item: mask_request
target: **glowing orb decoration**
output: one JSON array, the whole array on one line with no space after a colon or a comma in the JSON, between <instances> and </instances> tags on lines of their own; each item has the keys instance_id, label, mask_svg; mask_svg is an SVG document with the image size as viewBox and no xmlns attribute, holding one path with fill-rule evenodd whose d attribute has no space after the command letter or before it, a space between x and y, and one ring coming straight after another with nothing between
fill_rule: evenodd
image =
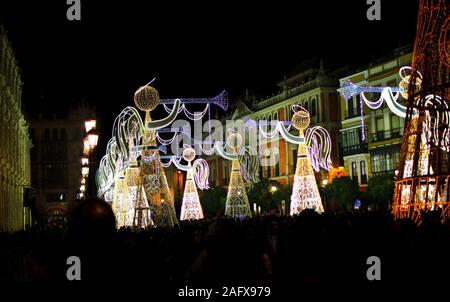
<instances>
[{"instance_id":1,"label":"glowing orb decoration","mask_svg":"<svg viewBox=\"0 0 450 302\"><path fill-rule=\"evenodd\" d=\"M242 144L243 140L241 135L238 133L232 130L229 130L230 133L226 141L228 146L234 149L238 149Z\"/></svg>"},{"instance_id":2,"label":"glowing orb decoration","mask_svg":"<svg viewBox=\"0 0 450 302\"><path fill-rule=\"evenodd\" d=\"M137 108L141 110L146 112L154 110L160 103L159 93L158 92L154 87L150 86L142 86L135 92L134 97L134 101Z\"/></svg>"},{"instance_id":3,"label":"glowing orb decoration","mask_svg":"<svg viewBox=\"0 0 450 302\"><path fill-rule=\"evenodd\" d=\"M308 112L301 110L294 113L292 119L292 124L297 130L302 131L308 127L310 123L310 116Z\"/></svg>"},{"instance_id":4,"label":"glowing orb decoration","mask_svg":"<svg viewBox=\"0 0 450 302\"><path fill-rule=\"evenodd\" d=\"M195 150L193 148L189 147L184 149L182 155L184 160L188 161L189 162L193 161L196 155Z\"/></svg>"}]
</instances>

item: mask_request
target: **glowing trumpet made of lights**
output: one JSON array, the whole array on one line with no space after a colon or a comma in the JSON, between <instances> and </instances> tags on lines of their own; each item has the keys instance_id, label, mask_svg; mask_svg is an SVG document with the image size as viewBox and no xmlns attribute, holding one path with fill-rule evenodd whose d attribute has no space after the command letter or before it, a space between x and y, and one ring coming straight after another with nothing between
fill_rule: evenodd
<instances>
[{"instance_id":1,"label":"glowing trumpet made of lights","mask_svg":"<svg viewBox=\"0 0 450 302\"><path fill-rule=\"evenodd\" d=\"M209 98L183 98L177 99L171 98L161 99L159 103L167 105L170 104L174 104L178 99L183 104L213 104L218 106L225 111L228 109L229 100L228 99L228 95L227 93L224 89L221 93L213 97Z\"/></svg>"}]
</instances>

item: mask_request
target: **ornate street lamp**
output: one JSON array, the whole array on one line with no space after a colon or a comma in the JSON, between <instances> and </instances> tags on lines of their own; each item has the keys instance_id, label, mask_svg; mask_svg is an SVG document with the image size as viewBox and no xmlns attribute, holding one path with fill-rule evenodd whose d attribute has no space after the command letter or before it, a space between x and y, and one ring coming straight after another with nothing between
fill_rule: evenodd
<instances>
[{"instance_id":1,"label":"ornate street lamp","mask_svg":"<svg viewBox=\"0 0 450 302\"><path fill-rule=\"evenodd\" d=\"M85 126L86 132L87 133L92 129L96 128L96 120L92 120L94 119L90 120L86 120L85 122Z\"/></svg>"},{"instance_id":2,"label":"ornate street lamp","mask_svg":"<svg viewBox=\"0 0 450 302\"><path fill-rule=\"evenodd\" d=\"M82 157L81 160L82 166L87 166L89 163L89 158L87 157Z\"/></svg>"},{"instance_id":3,"label":"ornate street lamp","mask_svg":"<svg viewBox=\"0 0 450 302\"><path fill-rule=\"evenodd\" d=\"M84 166L81 168L81 172L83 177L87 177L89 173L89 168L88 166Z\"/></svg>"},{"instance_id":4,"label":"ornate street lamp","mask_svg":"<svg viewBox=\"0 0 450 302\"><path fill-rule=\"evenodd\" d=\"M99 135L98 134L95 128L91 128L87 133L88 143L91 151L97 146L98 140Z\"/></svg>"},{"instance_id":5,"label":"ornate street lamp","mask_svg":"<svg viewBox=\"0 0 450 302\"><path fill-rule=\"evenodd\" d=\"M92 162L92 153L96 147L98 143L98 139L99 137L98 133L96 129L96 120L90 119L92 120L86 120L85 122L86 136L83 141L84 147L83 153L84 155L82 159L83 169L87 166L87 171L91 170L92 173L92 168L90 169ZM81 186L85 187L85 196L90 198L91 193L93 184L92 183L93 177L89 177L89 173L83 174L82 176L88 180Z\"/></svg>"}]
</instances>

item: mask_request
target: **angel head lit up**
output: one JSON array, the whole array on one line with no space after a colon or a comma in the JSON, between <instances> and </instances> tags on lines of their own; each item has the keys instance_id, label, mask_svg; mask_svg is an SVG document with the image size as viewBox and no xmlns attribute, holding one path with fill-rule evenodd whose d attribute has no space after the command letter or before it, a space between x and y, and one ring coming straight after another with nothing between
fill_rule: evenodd
<instances>
[{"instance_id":1,"label":"angel head lit up","mask_svg":"<svg viewBox=\"0 0 450 302\"><path fill-rule=\"evenodd\" d=\"M183 159L189 162L193 161L196 155L195 149L189 146L188 146L183 150L182 155Z\"/></svg>"},{"instance_id":2,"label":"angel head lit up","mask_svg":"<svg viewBox=\"0 0 450 302\"><path fill-rule=\"evenodd\" d=\"M302 131L307 128L310 124L310 116L308 112L304 109L302 107L298 106L301 110L299 110L295 111L292 117L292 124L297 130Z\"/></svg>"},{"instance_id":3,"label":"angel head lit up","mask_svg":"<svg viewBox=\"0 0 450 302\"><path fill-rule=\"evenodd\" d=\"M154 110L160 103L160 99L158 91L153 87L148 85L140 87L135 93L134 96L134 100L136 107L143 111L148 112Z\"/></svg>"},{"instance_id":4,"label":"angel head lit up","mask_svg":"<svg viewBox=\"0 0 450 302\"><path fill-rule=\"evenodd\" d=\"M234 149L239 149L239 148L242 144L243 140L241 134L240 134L236 131L232 129L228 129L229 134L226 141L228 146Z\"/></svg>"}]
</instances>

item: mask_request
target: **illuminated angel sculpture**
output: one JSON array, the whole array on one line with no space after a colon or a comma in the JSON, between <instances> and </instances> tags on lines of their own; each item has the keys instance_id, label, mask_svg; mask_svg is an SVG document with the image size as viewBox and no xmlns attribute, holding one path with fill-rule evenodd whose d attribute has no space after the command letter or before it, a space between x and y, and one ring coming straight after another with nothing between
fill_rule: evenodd
<instances>
[{"instance_id":1,"label":"illuminated angel sculpture","mask_svg":"<svg viewBox=\"0 0 450 302\"><path fill-rule=\"evenodd\" d=\"M232 164L227 196L226 200L225 215L231 217L235 218L252 217L252 215L248 199L244 183L244 177L247 182L256 181L258 180L258 159L256 151L249 146L242 147L243 140L241 135L232 129L228 129L229 134L226 141L227 146L231 148L233 152L232 154L228 153L225 151L221 142L216 142L215 146L219 154L225 159L232 160Z\"/></svg>"},{"instance_id":2,"label":"illuminated angel sculpture","mask_svg":"<svg viewBox=\"0 0 450 302\"><path fill-rule=\"evenodd\" d=\"M175 156L171 158L176 167L181 170L187 172L181 210L180 220L194 220L203 219L204 217L197 190L197 185L202 190L209 188L208 178L209 176L209 168L207 162L200 158L191 163L194 159L196 155L195 150L189 146L185 146L182 155L183 159L188 162L188 165L181 165Z\"/></svg>"},{"instance_id":3,"label":"illuminated angel sculpture","mask_svg":"<svg viewBox=\"0 0 450 302\"><path fill-rule=\"evenodd\" d=\"M163 141L157 132L162 131L176 119L177 115L183 111L189 119L199 119L209 110L210 104L214 104L226 110L228 103L226 91L212 98L160 99L158 91L152 87L147 85L138 89L134 96L134 101L137 108L145 112L145 119L143 123L139 112L133 107L127 107L119 114L114 123L113 130L113 136L108 143L105 156L101 160L96 176L99 196L104 197L106 201L111 202L118 222L118 227L124 226L145 227L160 227L171 228L178 225L174 207L174 203L169 188L163 165L161 161L160 150L165 150L167 146L158 146L156 141ZM151 121L150 112L160 104L164 105L165 110L169 113L167 117L156 121ZM206 104L206 108L202 114L192 113L186 109L186 104ZM172 108L166 106L173 104Z\"/></svg>"},{"instance_id":4,"label":"illuminated angel sculpture","mask_svg":"<svg viewBox=\"0 0 450 302\"><path fill-rule=\"evenodd\" d=\"M311 139L311 137L319 128L315 128L309 132L308 131L305 139L304 130L310 125L310 114L305 110L299 110L293 114L292 120L292 124L299 132L299 139L297 161L292 194L291 197L290 214L293 215L297 214L306 209L313 209L320 214L324 211L320 195L318 189L310 157L318 155L308 150L313 150L313 148L309 148L306 141ZM329 140L329 135L324 137ZM316 140L313 144L317 144ZM327 144L327 146L331 146L331 144Z\"/></svg>"},{"instance_id":5,"label":"illuminated angel sculpture","mask_svg":"<svg viewBox=\"0 0 450 302\"><path fill-rule=\"evenodd\" d=\"M328 132L322 126L317 126L306 129L310 123L310 116L308 111L302 107L297 105L293 105L292 109L294 113L291 124L287 129L284 125L287 122L277 121L272 121L276 126L275 130L271 133L267 133L262 130L261 125L259 128L260 133L267 138L273 138L278 132L288 143L298 144L297 161L293 187L291 198L290 213L292 215L298 214L305 209L313 209L319 213L324 212L315 177L314 171L318 172L322 169L329 170L332 168L331 156L331 140ZM291 126L299 130L299 136L294 136L288 132Z\"/></svg>"}]
</instances>

